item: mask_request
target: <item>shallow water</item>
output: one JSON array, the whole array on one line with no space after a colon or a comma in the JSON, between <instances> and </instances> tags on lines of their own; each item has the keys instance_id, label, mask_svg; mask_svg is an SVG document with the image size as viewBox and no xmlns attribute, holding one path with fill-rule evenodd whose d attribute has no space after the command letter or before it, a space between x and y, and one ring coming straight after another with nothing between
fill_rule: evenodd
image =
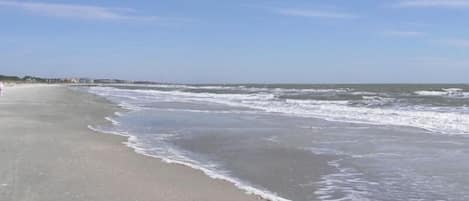
<instances>
[{"instance_id":1,"label":"shallow water","mask_svg":"<svg viewBox=\"0 0 469 201\"><path fill-rule=\"evenodd\" d=\"M171 162L179 162L203 170L210 175L230 180L242 188L265 196L271 199L304 201L309 200L469 200L469 145L467 136L469 132L469 87L465 85L244 85L209 85L203 86L175 85L121 86L84 88L89 92L104 96L130 110L121 116L113 117L114 125L96 127L102 131L115 132L133 136L129 143L142 153L159 157Z\"/></svg>"}]
</instances>

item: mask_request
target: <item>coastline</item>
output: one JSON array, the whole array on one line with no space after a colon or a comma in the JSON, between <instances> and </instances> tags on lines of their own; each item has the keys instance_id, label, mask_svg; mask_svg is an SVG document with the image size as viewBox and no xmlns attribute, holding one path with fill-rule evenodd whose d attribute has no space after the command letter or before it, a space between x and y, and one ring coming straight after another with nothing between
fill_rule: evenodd
<instances>
[{"instance_id":1,"label":"coastline","mask_svg":"<svg viewBox=\"0 0 469 201\"><path fill-rule=\"evenodd\" d=\"M97 125L88 125L88 128L96 132L124 137L127 139L123 144L134 151L135 153L156 159L168 164L174 165L178 165L202 172L208 177L212 179L225 181L233 185L237 188L249 195L256 196L259 200L277 201L291 201L275 193L264 188L259 188L241 179L228 174L226 174L221 171L208 168L196 162L189 158L179 159L170 158L149 152L147 148L143 147L139 137L133 133L129 133L120 131L113 131L106 129L102 129L99 127L106 127L109 125L102 124ZM120 110L104 118L107 122L107 124L112 124L112 126L119 126L120 122L114 119L117 117L125 116L127 112L133 112L141 110L125 104L123 105L108 99L104 96L87 91L82 91L83 93L87 93L95 95L100 98L102 98L114 105L118 106ZM83 87L79 85L70 85L73 87Z\"/></svg>"},{"instance_id":2,"label":"coastline","mask_svg":"<svg viewBox=\"0 0 469 201\"><path fill-rule=\"evenodd\" d=\"M88 125L96 125L110 123L104 118L112 115L121 108L100 97L68 89L67 86L23 85L19 87L8 87L5 95L0 98L0 158L6 166L0 167L0 198L7 200L147 200L173 200L177 201L194 200L260 200L260 196L250 195L237 188L233 184L223 180L210 178L201 171L177 164L169 164L159 160L139 154L135 154L133 150L121 144L127 142L127 137L101 134L88 129Z\"/></svg>"}]
</instances>

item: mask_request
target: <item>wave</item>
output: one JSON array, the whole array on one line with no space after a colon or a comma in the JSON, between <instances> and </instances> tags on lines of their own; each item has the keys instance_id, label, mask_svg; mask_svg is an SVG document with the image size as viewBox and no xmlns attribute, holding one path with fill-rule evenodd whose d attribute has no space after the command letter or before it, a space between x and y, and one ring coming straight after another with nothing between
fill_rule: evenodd
<instances>
[{"instance_id":1,"label":"wave","mask_svg":"<svg viewBox=\"0 0 469 201\"><path fill-rule=\"evenodd\" d=\"M94 127L95 126L88 125L89 129L95 132L115 135L127 137L127 141L122 143L135 151L135 153L159 159L165 163L182 165L193 169L201 171L212 179L218 179L232 183L233 185L251 195L259 196L260 198L272 201L291 201L287 199L279 196L275 193L266 190L262 190L236 178L231 176L226 172L219 170L215 170L217 164L203 164L191 159L187 157L179 150L168 146L156 148L146 148L144 143L135 135L122 131L116 131ZM159 134L161 141L169 137L174 136L173 134ZM155 149L163 152L167 154L154 154Z\"/></svg>"},{"instance_id":2,"label":"wave","mask_svg":"<svg viewBox=\"0 0 469 201\"><path fill-rule=\"evenodd\" d=\"M389 105L395 102L397 100L394 98L390 98L378 96L362 96L362 100L358 101L357 105L372 106L382 106Z\"/></svg>"},{"instance_id":3,"label":"wave","mask_svg":"<svg viewBox=\"0 0 469 201\"><path fill-rule=\"evenodd\" d=\"M335 169L335 172L322 176L320 181L318 183L319 185L314 194L318 196L318 200L327 201L340 201L344 200L357 201L367 201L372 199L366 198L370 195L369 190L374 186L379 185L379 183L367 180L362 172L350 167L345 167L340 164L343 159L338 159L327 162L329 166ZM328 148L310 147L304 149L320 155L340 155L353 158L377 158L385 156L396 156L395 154L387 153L373 153L362 155L348 153L334 149ZM349 142L343 141L339 143L351 143ZM339 197L334 197L334 195L343 195Z\"/></svg>"},{"instance_id":4,"label":"wave","mask_svg":"<svg viewBox=\"0 0 469 201\"><path fill-rule=\"evenodd\" d=\"M290 88L268 87L253 86L237 85L193 85L171 84L155 84L153 85L138 85L141 87L145 87L145 88L158 90L159 89L188 91L192 90L207 91L214 91L235 92L239 92L254 93L263 92L286 93L343 93L348 92L354 90L350 88ZM122 85L125 86L132 86L130 85Z\"/></svg>"},{"instance_id":5,"label":"wave","mask_svg":"<svg viewBox=\"0 0 469 201\"><path fill-rule=\"evenodd\" d=\"M448 94L447 92L443 91L415 91L414 93L418 95L425 96L443 96Z\"/></svg>"},{"instance_id":6,"label":"wave","mask_svg":"<svg viewBox=\"0 0 469 201\"><path fill-rule=\"evenodd\" d=\"M413 92L417 95L424 96L436 96L454 98L469 98L469 92L464 92L463 89L459 88L444 88L440 90L442 91L427 91L423 90L421 91L417 91Z\"/></svg>"},{"instance_id":7,"label":"wave","mask_svg":"<svg viewBox=\"0 0 469 201\"><path fill-rule=\"evenodd\" d=\"M169 91L147 90L140 89L134 90L119 89L107 87L95 88L93 87L90 91L99 95L105 94L108 97L112 97L112 94L129 93L133 96L138 97L136 101L124 100L118 100L123 107L133 110L141 110L144 103L167 102L197 103L204 104L216 104L228 106L227 110L232 110L228 107L244 108L248 108L254 111L280 114L300 117L317 118L333 121L382 125L389 125L415 127L438 133L449 134L469 134L469 115L463 110L469 110L466 106L461 109L455 110L445 107L427 107L419 105L403 107L369 107L372 106L380 106L388 104L394 100L391 98L386 98L375 96L365 96L361 105L349 100L316 100L306 99L302 100L292 99L281 99L270 93L235 94L200 93L196 93L180 91Z\"/></svg>"},{"instance_id":8,"label":"wave","mask_svg":"<svg viewBox=\"0 0 469 201\"><path fill-rule=\"evenodd\" d=\"M317 103L311 102L307 104L303 103L282 105L281 107L269 107L263 108L272 112L278 112L290 114L298 116L318 118L334 121L341 121L355 123L361 123L385 125L406 126L422 128L431 131L449 134L469 134L469 115L448 112L426 111L420 111L416 109L412 110L403 110L392 108L391 109L385 108L352 107L344 104L337 104L333 102L325 103ZM262 109L262 106L257 107Z\"/></svg>"},{"instance_id":9,"label":"wave","mask_svg":"<svg viewBox=\"0 0 469 201\"><path fill-rule=\"evenodd\" d=\"M319 200L328 201L341 201L345 200L354 201L367 201L372 200L366 197L370 195L369 191L369 187L379 185L379 183L368 181L362 178L363 174L352 168L348 168L340 166L340 160L336 160L328 162L329 166L334 167L338 172L323 176L318 184L320 184L319 188L314 192L318 197ZM339 198L333 197L337 194L344 194L345 196Z\"/></svg>"},{"instance_id":10,"label":"wave","mask_svg":"<svg viewBox=\"0 0 469 201\"><path fill-rule=\"evenodd\" d=\"M122 132L112 131L101 129L91 125L88 125L87 128L95 132L100 133L111 134L125 137L129 137L129 134L125 133L127 132Z\"/></svg>"},{"instance_id":11,"label":"wave","mask_svg":"<svg viewBox=\"0 0 469 201\"><path fill-rule=\"evenodd\" d=\"M114 125L116 125L114 126L121 125L119 124L121 123L116 120L110 117L105 117L106 120L110 122Z\"/></svg>"}]
</instances>

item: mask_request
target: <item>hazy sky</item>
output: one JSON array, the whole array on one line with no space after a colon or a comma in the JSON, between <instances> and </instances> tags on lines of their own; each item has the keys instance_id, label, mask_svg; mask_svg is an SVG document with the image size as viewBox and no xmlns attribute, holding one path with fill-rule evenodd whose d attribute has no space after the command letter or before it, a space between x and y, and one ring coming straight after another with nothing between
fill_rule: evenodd
<instances>
[{"instance_id":1,"label":"hazy sky","mask_svg":"<svg viewBox=\"0 0 469 201\"><path fill-rule=\"evenodd\" d=\"M469 0L240 0L77 0L73 1L45 0L16 1L0 0L0 74L29 74L52 77L59 76L101 77L172 82L284 82L332 83L371 82L469 82Z\"/></svg>"}]
</instances>

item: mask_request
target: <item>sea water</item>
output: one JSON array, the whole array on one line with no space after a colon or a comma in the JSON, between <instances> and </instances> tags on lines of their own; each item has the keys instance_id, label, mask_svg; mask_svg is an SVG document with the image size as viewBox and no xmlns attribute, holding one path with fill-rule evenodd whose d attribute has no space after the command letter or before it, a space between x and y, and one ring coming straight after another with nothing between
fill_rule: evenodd
<instances>
[{"instance_id":1,"label":"sea water","mask_svg":"<svg viewBox=\"0 0 469 201\"><path fill-rule=\"evenodd\" d=\"M109 133L129 136L127 144L139 153L159 158L167 162L183 164L203 171L213 178L228 180L247 192L256 194L271 200L293 200L298 201L321 200L469 200L469 108L469 85L164 85L155 85L107 85L86 87L81 89L107 98L128 110L107 118L113 125L90 125L90 128Z\"/></svg>"}]
</instances>

